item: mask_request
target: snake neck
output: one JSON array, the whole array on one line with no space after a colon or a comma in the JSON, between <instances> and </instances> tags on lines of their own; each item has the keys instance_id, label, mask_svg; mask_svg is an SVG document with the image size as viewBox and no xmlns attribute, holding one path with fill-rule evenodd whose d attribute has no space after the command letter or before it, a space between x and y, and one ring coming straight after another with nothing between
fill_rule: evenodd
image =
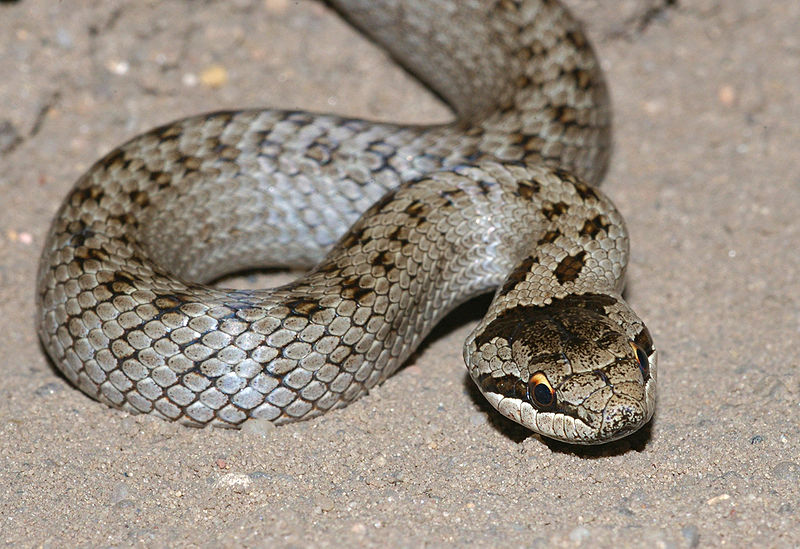
<instances>
[{"instance_id":1,"label":"snake neck","mask_svg":"<svg viewBox=\"0 0 800 549\"><path fill-rule=\"evenodd\" d=\"M320 309L326 302L338 303L345 296L351 316L386 318L384 348L393 350L387 362L376 366L386 377L399 367L442 317L470 298L499 287L495 299L482 325L489 323L520 302L538 306L571 293L598 292L618 296L627 260L627 235L618 213L607 199L579 179L561 171L510 163L483 161L407 183L372 207L343 237L324 261L305 278L268 296L267 300L298 303L304 308ZM502 207L509 215L491 215Z\"/></svg>"},{"instance_id":2,"label":"snake neck","mask_svg":"<svg viewBox=\"0 0 800 549\"><path fill-rule=\"evenodd\" d=\"M578 21L560 3L547 0L520 0L453 3L448 0L429 0L398 3L387 0L333 0L346 17L389 52L405 67L444 99L456 113L458 121L448 127L431 129L434 134L451 133L471 137L472 151L462 144L461 148L468 160L491 155L500 160L520 160L528 163L566 169L593 185L599 184L606 171L611 150L611 110L607 88L596 56Z\"/></svg>"}]
</instances>

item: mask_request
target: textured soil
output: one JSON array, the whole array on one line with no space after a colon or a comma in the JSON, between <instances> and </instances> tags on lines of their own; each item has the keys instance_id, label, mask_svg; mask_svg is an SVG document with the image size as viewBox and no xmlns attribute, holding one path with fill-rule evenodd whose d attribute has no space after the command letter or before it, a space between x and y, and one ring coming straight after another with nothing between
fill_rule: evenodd
<instances>
[{"instance_id":1,"label":"textured soil","mask_svg":"<svg viewBox=\"0 0 800 549\"><path fill-rule=\"evenodd\" d=\"M660 350L659 408L654 422L640 434L610 445L585 450L543 440L499 417L472 386L461 360L461 345L486 302L469 303L435 332L405 368L357 404L312 421L256 433L184 427L108 409L75 390L50 363L39 343L33 325L35 268L49 222L74 180L99 156L127 138L176 117L224 107L260 105L314 110L387 120L427 122L449 119L449 110L320 2L306 0L104 1L0 1L0 498L0 544L15 546L466 546L580 547L585 546L800 546L800 210L800 4L794 0L670 0L568 1L585 23L605 67L615 108L615 153L604 187L625 215L633 239L627 298L648 324ZM260 285L261 279L240 278L231 283Z\"/></svg>"}]
</instances>

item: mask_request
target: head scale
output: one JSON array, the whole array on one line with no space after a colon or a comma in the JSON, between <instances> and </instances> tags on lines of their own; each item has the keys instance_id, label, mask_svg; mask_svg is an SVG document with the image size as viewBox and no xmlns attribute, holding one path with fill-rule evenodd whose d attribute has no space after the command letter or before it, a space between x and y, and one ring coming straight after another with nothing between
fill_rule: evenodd
<instances>
[{"instance_id":1,"label":"head scale","mask_svg":"<svg viewBox=\"0 0 800 549\"><path fill-rule=\"evenodd\" d=\"M657 355L647 328L619 295L584 294L553 298L549 304L517 306L506 310L487 324L478 327L469 341L465 357L473 379L486 397L502 414L544 436L576 444L600 444L621 438L637 430L651 419L655 406L655 387L657 368Z\"/></svg>"}]
</instances>

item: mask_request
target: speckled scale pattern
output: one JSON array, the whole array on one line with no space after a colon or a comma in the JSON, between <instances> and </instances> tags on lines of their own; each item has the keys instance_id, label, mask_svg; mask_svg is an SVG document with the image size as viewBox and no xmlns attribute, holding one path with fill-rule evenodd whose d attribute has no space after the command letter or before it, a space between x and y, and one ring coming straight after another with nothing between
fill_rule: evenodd
<instances>
[{"instance_id":1,"label":"speckled scale pattern","mask_svg":"<svg viewBox=\"0 0 800 549\"><path fill-rule=\"evenodd\" d=\"M239 426L251 417L283 422L309 418L352 401L395 371L448 311L472 296L498 288L494 302L464 348L470 371L484 394L502 413L548 436L588 443L614 438L649 419L653 409L655 370L633 381L626 405L629 419L610 432L614 387L581 385L571 374L547 370L552 380L564 386L565 407L556 411L531 411L520 388L534 374L509 356L515 343L494 328L522 310L544 311L572 295L597 294L612 296L599 315L628 340L642 342L643 325L619 296L628 256L628 241L622 217L594 187L605 172L609 152L610 113L605 86L593 53L579 26L559 3L547 0L466 1L336 0L339 10L448 101L458 116L453 123L427 127L372 122L295 111L259 110L220 112L188 118L152 130L113 150L80 178L55 217L42 256L38 277L39 333L49 355L69 379L89 395L116 407L198 425ZM221 275L248 267L317 265L291 285L269 290L224 290L205 285ZM614 341L623 376L635 376L630 357ZM491 392L502 386L514 389L506 396ZM590 394L574 395L583 386ZM655 359L651 341L646 352Z\"/></svg>"}]
</instances>

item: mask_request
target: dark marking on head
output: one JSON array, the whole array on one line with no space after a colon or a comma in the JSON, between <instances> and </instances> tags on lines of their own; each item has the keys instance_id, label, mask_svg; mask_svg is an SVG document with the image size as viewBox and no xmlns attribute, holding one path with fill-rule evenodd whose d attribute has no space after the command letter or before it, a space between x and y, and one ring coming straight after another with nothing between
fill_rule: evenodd
<instances>
[{"instance_id":1,"label":"dark marking on head","mask_svg":"<svg viewBox=\"0 0 800 549\"><path fill-rule=\"evenodd\" d=\"M572 256L568 256L563 259L556 268L554 273L558 281L562 284L573 281L578 278L580 272L585 265L584 260L586 255L586 251L581 251Z\"/></svg>"},{"instance_id":2,"label":"dark marking on head","mask_svg":"<svg viewBox=\"0 0 800 549\"><path fill-rule=\"evenodd\" d=\"M478 349L496 337L504 338L511 346L522 331L532 328L537 321L548 320L568 313L573 310L582 309L604 317L608 316L605 308L618 303L613 297L601 294L586 293L581 295L571 294L559 299L555 297L549 304L540 306L530 305L514 307L505 311L489 324L475 340Z\"/></svg>"},{"instance_id":3,"label":"dark marking on head","mask_svg":"<svg viewBox=\"0 0 800 549\"><path fill-rule=\"evenodd\" d=\"M593 218L586 221L578 234L590 236L591 238L595 238L601 230L607 233L610 226L610 224L606 218L602 214L598 214Z\"/></svg>"},{"instance_id":4,"label":"dark marking on head","mask_svg":"<svg viewBox=\"0 0 800 549\"><path fill-rule=\"evenodd\" d=\"M527 383L515 376L510 375L494 377L490 374L480 374L478 381L481 389L485 392L489 392L502 395L506 397L519 399L528 401L527 390Z\"/></svg>"}]
</instances>

